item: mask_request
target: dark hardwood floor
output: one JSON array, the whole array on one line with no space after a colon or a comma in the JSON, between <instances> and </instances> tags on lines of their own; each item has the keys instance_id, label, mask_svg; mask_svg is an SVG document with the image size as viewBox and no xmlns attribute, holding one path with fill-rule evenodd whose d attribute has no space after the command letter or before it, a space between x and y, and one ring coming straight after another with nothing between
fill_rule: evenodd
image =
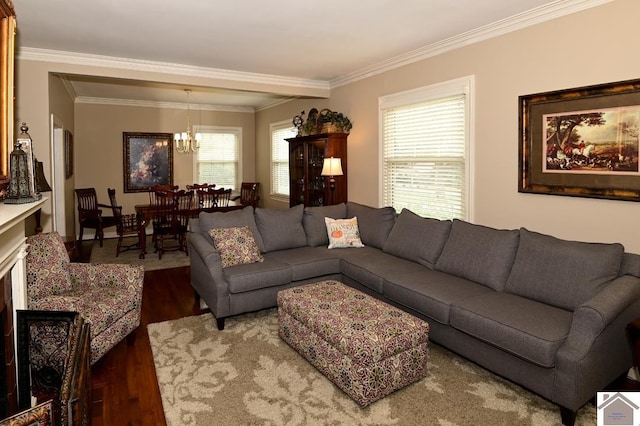
<instances>
[{"instance_id":1,"label":"dark hardwood floor","mask_svg":"<svg viewBox=\"0 0 640 426\"><path fill-rule=\"evenodd\" d=\"M160 426L166 425L146 326L150 323L165 321L203 313L195 299L195 294L190 284L190 267L179 268L145 272L142 308L141 323L137 330L107 353L91 368L92 378L92 426L146 425ZM81 250L72 254L74 261L86 261L90 255L91 244L86 241Z\"/></svg>"}]
</instances>

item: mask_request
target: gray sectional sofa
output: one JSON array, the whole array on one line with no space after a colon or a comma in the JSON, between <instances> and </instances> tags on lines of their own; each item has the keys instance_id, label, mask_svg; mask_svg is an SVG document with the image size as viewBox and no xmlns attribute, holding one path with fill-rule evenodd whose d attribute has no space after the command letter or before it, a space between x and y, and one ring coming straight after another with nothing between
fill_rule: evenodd
<instances>
[{"instance_id":1,"label":"gray sectional sofa","mask_svg":"<svg viewBox=\"0 0 640 426\"><path fill-rule=\"evenodd\" d=\"M573 424L576 411L616 378L626 373L632 364L631 354L625 335L625 325L640 315L640 256L624 252L623 245L568 241L523 229L501 230L457 220L445 221L420 217L407 210L398 213L392 208L375 208L351 202L334 206L281 209L248 208L226 213L202 213L190 222L188 240L191 263L191 283L196 292L207 303L222 330L226 317L276 306L276 294L281 289L326 279L337 279L429 321L431 340L544 397L560 406L563 424ZM228 228L249 226L264 258L262 262L222 267L220 257L207 230L215 228ZM364 248L327 249L328 239L324 218L350 218L356 216Z\"/></svg>"}]
</instances>

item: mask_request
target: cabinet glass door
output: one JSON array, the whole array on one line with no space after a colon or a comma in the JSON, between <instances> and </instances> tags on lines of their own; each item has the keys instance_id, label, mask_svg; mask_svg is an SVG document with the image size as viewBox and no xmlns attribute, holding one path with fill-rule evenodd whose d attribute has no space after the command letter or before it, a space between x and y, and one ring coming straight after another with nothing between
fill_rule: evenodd
<instances>
[{"instance_id":1,"label":"cabinet glass door","mask_svg":"<svg viewBox=\"0 0 640 426\"><path fill-rule=\"evenodd\" d=\"M308 145L308 199L307 206L322 206L324 203L324 179L321 174L324 158L324 144L312 143Z\"/></svg>"},{"instance_id":2,"label":"cabinet glass door","mask_svg":"<svg viewBox=\"0 0 640 426\"><path fill-rule=\"evenodd\" d=\"M290 154L290 199L291 205L302 204L305 202L305 193L306 189L305 172L306 163L305 148L304 144L291 145Z\"/></svg>"}]
</instances>

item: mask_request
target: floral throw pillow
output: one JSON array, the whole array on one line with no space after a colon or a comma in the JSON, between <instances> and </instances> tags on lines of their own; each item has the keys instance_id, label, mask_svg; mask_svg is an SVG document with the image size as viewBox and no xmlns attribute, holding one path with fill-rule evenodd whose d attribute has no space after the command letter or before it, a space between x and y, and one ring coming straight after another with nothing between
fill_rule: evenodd
<instances>
[{"instance_id":1,"label":"floral throw pillow","mask_svg":"<svg viewBox=\"0 0 640 426\"><path fill-rule=\"evenodd\" d=\"M365 247L361 241L358 227L357 216L349 219L334 219L325 217L325 224L326 224L329 241L328 249L336 248Z\"/></svg>"},{"instance_id":2,"label":"floral throw pillow","mask_svg":"<svg viewBox=\"0 0 640 426\"><path fill-rule=\"evenodd\" d=\"M262 262L264 259L258 248L251 230L247 225L243 227L221 228L210 229L208 232L214 242L214 246L219 252L221 259L222 267L258 262Z\"/></svg>"}]
</instances>

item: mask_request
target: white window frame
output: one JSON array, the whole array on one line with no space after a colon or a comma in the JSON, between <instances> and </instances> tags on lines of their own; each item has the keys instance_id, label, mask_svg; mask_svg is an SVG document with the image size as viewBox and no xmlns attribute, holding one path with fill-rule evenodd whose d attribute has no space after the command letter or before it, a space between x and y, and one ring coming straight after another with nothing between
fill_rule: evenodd
<instances>
[{"instance_id":1,"label":"white window frame","mask_svg":"<svg viewBox=\"0 0 640 426\"><path fill-rule=\"evenodd\" d=\"M201 125L199 126L193 126L193 134L200 133L204 134L207 133L231 133L237 135L238 141L237 175L236 176L233 191L239 191L241 183L243 179L243 162L242 158L243 148L243 131L242 127L222 126L213 126ZM218 188L222 185L216 182L198 182L199 179L198 174L198 154L196 151L192 156L193 160L192 175L194 183L203 183L216 184ZM229 189L226 186L225 189Z\"/></svg>"},{"instance_id":2,"label":"white window frame","mask_svg":"<svg viewBox=\"0 0 640 426\"><path fill-rule=\"evenodd\" d=\"M270 194L270 198L276 201L285 202L289 203L290 199L290 194L278 193L275 187L274 164L274 144L278 142L274 137L274 132L277 131L289 128L293 129L293 125L289 119L284 121L275 122L270 124ZM287 175L289 166L288 157L287 159ZM288 153L288 142L283 142L287 145L286 149Z\"/></svg>"},{"instance_id":3,"label":"white window frame","mask_svg":"<svg viewBox=\"0 0 640 426\"><path fill-rule=\"evenodd\" d=\"M474 125L474 85L475 77L471 75L427 86L380 97L378 102L379 146L378 156L379 162L378 166L379 180L378 196L379 204L383 204L383 194L385 182L384 169L384 113L386 109L404 106L448 97L461 94L465 94L465 171L463 203L463 220L473 221L474 213L474 190L473 186L474 158L474 136L475 132Z\"/></svg>"}]
</instances>

